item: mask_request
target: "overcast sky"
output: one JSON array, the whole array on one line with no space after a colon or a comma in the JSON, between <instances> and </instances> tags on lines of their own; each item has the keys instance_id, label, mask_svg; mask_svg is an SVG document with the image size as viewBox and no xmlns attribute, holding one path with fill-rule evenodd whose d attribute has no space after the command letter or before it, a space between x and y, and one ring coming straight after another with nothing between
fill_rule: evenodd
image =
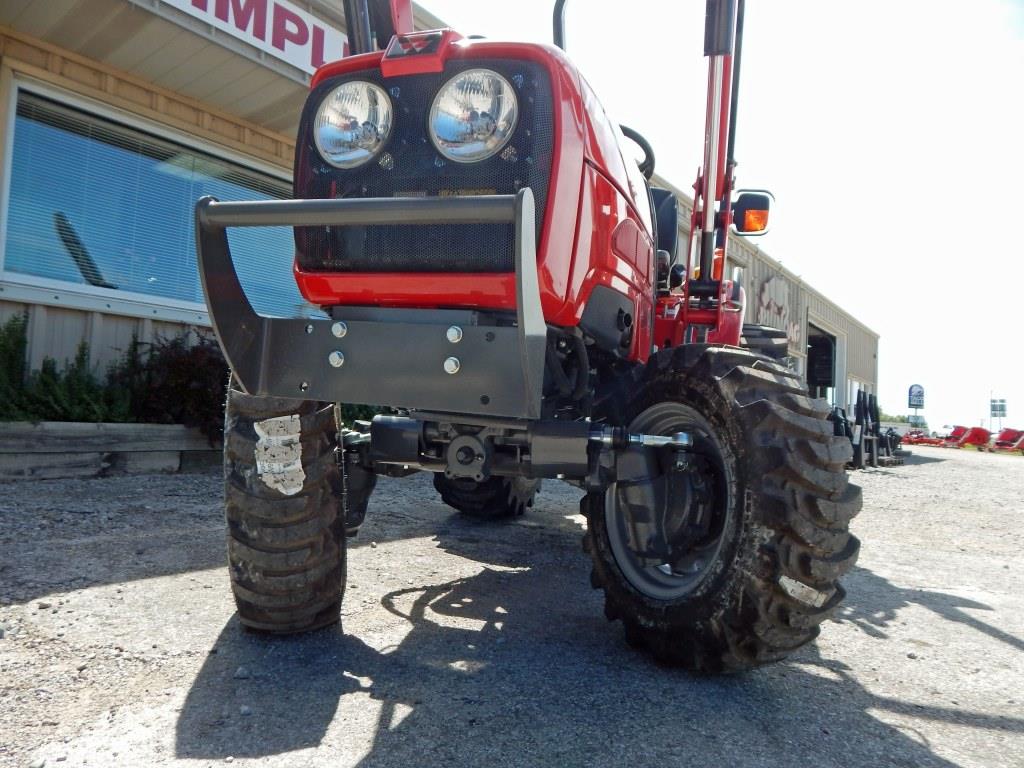
<instances>
[{"instance_id":1,"label":"overcast sky","mask_svg":"<svg viewBox=\"0 0 1024 768\"><path fill-rule=\"evenodd\" d=\"M771 188L777 198L771 232L756 244L881 335L879 375L880 403L889 413L906 413L908 386L920 382L926 389L926 416L933 428L946 423L987 424L989 392L1008 401L1007 426L1024 425L1024 271L1020 229L1024 221L1024 116L1024 0L859 0L748 0L737 144L738 186ZM609 114L647 136L655 147L659 173L681 188L690 188L701 158L706 72L702 55L704 0L569 0L567 50L600 95ZM424 6L467 35L550 42L552 0L423 0Z\"/></svg>"}]
</instances>

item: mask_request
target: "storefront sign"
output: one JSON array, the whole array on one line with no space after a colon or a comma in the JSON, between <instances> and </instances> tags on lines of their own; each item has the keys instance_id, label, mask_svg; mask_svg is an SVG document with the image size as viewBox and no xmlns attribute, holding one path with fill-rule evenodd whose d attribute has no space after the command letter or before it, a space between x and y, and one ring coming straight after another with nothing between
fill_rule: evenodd
<instances>
[{"instance_id":1,"label":"storefront sign","mask_svg":"<svg viewBox=\"0 0 1024 768\"><path fill-rule=\"evenodd\" d=\"M286 0L161 0L166 4L172 6L217 28L311 75L323 63L341 58L348 53L347 37L341 32L327 25L316 17Z\"/></svg>"},{"instance_id":2,"label":"storefront sign","mask_svg":"<svg viewBox=\"0 0 1024 768\"><path fill-rule=\"evenodd\" d=\"M783 277L775 276L763 282L759 291L756 317L756 321L760 324L786 331L788 341L799 348L802 336L800 323L789 319L789 285Z\"/></svg>"},{"instance_id":3,"label":"storefront sign","mask_svg":"<svg viewBox=\"0 0 1024 768\"><path fill-rule=\"evenodd\" d=\"M920 409L924 408L924 387L918 384L915 384L910 386L908 393L908 407L912 409Z\"/></svg>"}]
</instances>

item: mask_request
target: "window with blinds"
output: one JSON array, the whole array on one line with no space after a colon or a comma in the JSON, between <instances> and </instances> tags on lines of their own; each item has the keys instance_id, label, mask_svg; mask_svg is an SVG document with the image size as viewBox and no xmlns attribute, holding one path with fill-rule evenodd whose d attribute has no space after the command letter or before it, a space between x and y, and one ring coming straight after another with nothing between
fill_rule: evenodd
<instances>
[{"instance_id":1,"label":"window with blinds","mask_svg":"<svg viewBox=\"0 0 1024 768\"><path fill-rule=\"evenodd\" d=\"M195 252L193 210L197 198L209 194L223 200L288 198L291 187L285 182L24 91L18 97L11 166L4 271L94 287L111 292L126 292L189 302L203 302ZM289 316L310 314L291 277L294 243L289 228L232 230L230 239L236 270L254 308L262 314Z\"/></svg>"}]
</instances>

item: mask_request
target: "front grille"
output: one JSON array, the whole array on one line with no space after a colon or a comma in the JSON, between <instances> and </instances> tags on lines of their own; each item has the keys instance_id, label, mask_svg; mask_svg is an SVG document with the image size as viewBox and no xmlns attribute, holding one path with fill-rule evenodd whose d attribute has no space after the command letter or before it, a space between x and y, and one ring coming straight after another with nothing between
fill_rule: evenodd
<instances>
[{"instance_id":1,"label":"front grille","mask_svg":"<svg viewBox=\"0 0 1024 768\"><path fill-rule=\"evenodd\" d=\"M295 173L295 197L308 199L489 194L513 194L526 186L532 189L536 202L538 238L546 204L554 139L552 99L547 71L540 65L525 61L475 59L448 63L443 73L384 78L377 71L366 71L331 80L318 86L306 103L301 123ZM512 225L504 224L326 228L295 228L297 263L302 270L320 272L511 272L514 268ZM473 68L489 68L503 75L516 89L520 115L512 138L498 154L478 163L456 163L443 159L429 139L427 123L431 103L439 88L458 72ZM324 162L315 147L310 126L325 92L348 80L364 80L377 83L389 93L395 108L395 123L387 145L375 159L360 168L342 171Z\"/></svg>"}]
</instances>

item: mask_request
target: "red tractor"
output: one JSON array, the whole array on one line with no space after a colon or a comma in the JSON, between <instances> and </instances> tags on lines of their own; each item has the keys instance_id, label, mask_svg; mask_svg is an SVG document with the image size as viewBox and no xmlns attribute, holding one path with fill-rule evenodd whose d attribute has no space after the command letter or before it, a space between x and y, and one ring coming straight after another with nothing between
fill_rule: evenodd
<instances>
[{"instance_id":1,"label":"red tractor","mask_svg":"<svg viewBox=\"0 0 1024 768\"><path fill-rule=\"evenodd\" d=\"M729 231L758 232L767 226L768 194L733 194L733 145L744 0L708 0L705 50L710 65L705 148L688 243L677 243L678 208L672 193L649 186L655 155L641 135L614 123L561 47L464 38L450 29L414 33L408 1L345 1L352 55L317 71L297 132L293 201L197 203L196 224L202 279L210 316L234 375L226 406L225 465L230 571L240 620L248 628L284 634L338 622L346 578L346 540L362 523L376 477L430 472L443 501L465 514L489 519L518 515L531 505L542 478L561 479L584 490L585 544L609 620L622 620L629 644L650 650L659 660L702 671L740 670L782 658L814 637L845 595L838 579L855 563L860 545L847 526L862 504L860 490L846 480L851 443L833 434L825 401L810 399L801 377L762 354L740 347L744 295L726 276ZM294 276L303 295L327 314L323 319L282 319L256 315L239 283L227 244L230 227L293 226ZM370 423L339 425L337 402L381 407ZM555 42L562 45L564 0L555 5ZM645 151L642 163L631 160L626 138Z\"/></svg>"}]
</instances>

